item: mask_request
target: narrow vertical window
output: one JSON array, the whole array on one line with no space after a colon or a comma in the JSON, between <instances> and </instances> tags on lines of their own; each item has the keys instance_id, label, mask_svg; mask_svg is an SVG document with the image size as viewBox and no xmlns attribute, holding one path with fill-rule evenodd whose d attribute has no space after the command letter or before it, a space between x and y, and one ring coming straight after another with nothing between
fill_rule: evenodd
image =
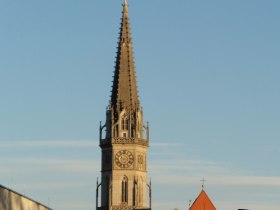
<instances>
[{"instance_id":1,"label":"narrow vertical window","mask_svg":"<svg viewBox=\"0 0 280 210\"><path fill-rule=\"evenodd\" d=\"M124 130L128 130L129 126L128 125L128 120L127 116L124 115L121 119L121 129Z\"/></svg>"},{"instance_id":2,"label":"narrow vertical window","mask_svg":"<svg viewBox=\"0 0 280 210\"><path fill-rule=\"evenodd\" d=\"M143 195L143 185L142 176L139 181L139 187L138 191L139 199L139 205L142 206L143 199L142 201Z\"/></svg>"},{"instance_id":3,"label":"narrow vertical window","mask_svg":"<svg viewBox=\"0 0 280 210\"><path fill-rule=\"evenodd\" d=\"M125 125L124 123L125 130L128 130L129 126L128 125L128 120L129 119L125 118Z\"/></svg>"},{"instance_id":4,"label":"narrow vertical window","mask_svg":"<svg viewBox=\"0 0 280 210\"><path fill-rule=\"evenodd\" d=\"M123 203L127 203L128 201L128 180L126 176L125 176L122 181L122 201Z\"/></svg>"},{"instance_id":5,"label":"narrow vertical window","mask_svg":"<svg viewBox=\"0 0 280 210\"><path fill-rule=\"evenodd\" d=\"M125 121L123 117L121 121L121 127L123 131L125 129L124 124L125 126Z\"/></svg>"}]
</instances>

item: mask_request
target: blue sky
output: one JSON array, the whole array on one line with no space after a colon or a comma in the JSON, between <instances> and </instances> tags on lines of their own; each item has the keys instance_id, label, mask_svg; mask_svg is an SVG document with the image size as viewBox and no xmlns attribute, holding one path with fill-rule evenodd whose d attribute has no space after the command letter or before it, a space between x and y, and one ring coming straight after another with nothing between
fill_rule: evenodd
<instances>
[{"instance_id":1,"label":"blue sky","mask_svg":"<svg viewBox=\"0 0 280 210\"><path fill-rule=\"evenodd\" d=\"M233 1L217 0L137 1L131 0L129 9L133 38L139 91L145 117L150 122L151 130L151 146L149 152L149 175L153 182L153 202L155 210L186 209L189 200L194 200L200 191L202 176L206 179L206 190L219 210L233 210L247 208L254 210L279 210L280 176L279 162L280 144L280 82L280 41L279 12L280 4L279 0L237 0ZM100 171L100 150L98 146L98 128L100 120L105 120L105 111L108 104L123 0L96 1L56 0L0 1L0 183L50 206L56 210L93 209L95 204L95 183Z\"/></svg>"}]
</instances>

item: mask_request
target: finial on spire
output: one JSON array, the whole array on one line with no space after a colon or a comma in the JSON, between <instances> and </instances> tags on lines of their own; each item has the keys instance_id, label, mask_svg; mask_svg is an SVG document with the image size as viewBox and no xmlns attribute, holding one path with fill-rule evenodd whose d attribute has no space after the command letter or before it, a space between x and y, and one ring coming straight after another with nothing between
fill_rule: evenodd
<instances>
[{"instance_id":1,"label":"finial on spire","mask_svg":"<svg viewBox=\"0 0 280 210\"><path fill-rule=\"evenodd\" d=\"M127 8L128 6L127 0L124 0L124 2L123 6Z\"/></svg>"},{"instance_id":2,"label":"finial on spire","mask_svg":"<svg viewBox=\"0 0 280 210\"><path fill-rule=\"evenodd\" d=\"M123 6L125 9L126 11L128 9L128 5L127 0L124 0L124 2Z\"/></svg>"}]
</instances>

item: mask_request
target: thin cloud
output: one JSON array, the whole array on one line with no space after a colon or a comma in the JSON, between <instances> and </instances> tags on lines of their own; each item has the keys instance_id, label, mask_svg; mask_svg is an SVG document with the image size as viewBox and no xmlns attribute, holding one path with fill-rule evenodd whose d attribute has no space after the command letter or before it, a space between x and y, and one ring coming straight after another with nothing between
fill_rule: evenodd
<instances>
[{"instance_id":1,"label":"thin cloud","mask_svg":"<svg viewBox=\"0 0 280 210\"><path fill-rule=\"evenodd\" d=\"M179 160L176 158L176 154L174 154L173 158L168 160L164 160L152 161L149 167L150 175L157 179L154 179L155 183L164 185L170 183L175 185L188 184L193 184L198 182L198 180L205 176L209 180L208 185L221 186L280 186L280 177L272 176L264 176L236 175L236 170L241 174L248 174L248 170L244 170L235 166L230 166L226 163L222 162L217 162L205 160L189 160L183 159Z\"/></svg>"},{"instance_id":2,"label":"thin cloud","mask_svg":"<svg viewBox=\"0 0 280 210\"><path fill-rule=\"evenodd\" d=\"M201 176L222 175L231 174L233 170L229 168L225 163L221 162L216 162L204 160L188 160L184 159L178 160L174 160L173 158L168 160L164 160L152 161L149 165L149 170L153 175L154 176L159 177L159 179L161 179L165 177L182 176L188 175L189 176L197 175Z\"/></svg>"},{"instance_id":3,"label":"thin cloud","mask_svg":"<svg viewBox=\"0 0 280 210\"><path fill-rule=\"evenodd\" d=\"M255 176L206 176L207 181L207 185L216 187L219 186L256 186L271 187L269 186L279 187L280 185L280 177L275 177ZM188 185L195 184L198 182L199 178L203 178L198 174L197 176L179 175L163 175L162 173L162 176L157 176L157 179L154 180L155 183L160 184L172 183L172 185L179 185L179 186L183 184Z\"/></svg>"},{"instance_id":4,"label":"thin cloud","mask_svg":"<svg viewBox=\"0 0 280 210\"><path fill-rule=\"evenodd\" d=\"M66 158L68 159L58 158L26 158L22 157L24 158L6 158L2 159L4 163L9 163L10 168L5 171L13 171L13 172L17 171L21 173L26 172L31 174L33 169L35 171L39 169L50 172L52 171L56 171L79 172L94 172L99 170L100 166L100 162L96 160L88 159L72 159Z\"/></svg>"},{"instance_id":5,"label":"thin cloud","mask_svg":"<svg viewBox=\"0 0 280 210\"><path fill-rule=\"evenodd\" d=\"M232 185L237 186L235 185L247 186L251 185L258 186L280 186L280 177L252 176L231 176L227 177L211 177L211 185Z\"/></svg>"},{"instance_id":6,"label":"thin cloud","mask_svg":"<svg viewBox=\"0 0 280 210\"><path fill-rule=\"evenodd\" d=\"M151 143L151 145L150 143L151 147L176 147L187 146L185 144L175 143Z\"/></svg>"},{"instance_id":7,"label":"thin cloud","mask_svg":"<svg viewBox=\"0 0 280 210\"><path fill-rule=\"evenodd\" d=\"M86 187L90 185L89 184L85 182L81 181L76 181L70 180L72 181L60 181L54 182L56 181L42 182L35 182L33 181L17 184L17 188L21 189L30 190L38 189L43 190L41 189L52 190L59 190L63 191L65 189L69 189ZM94 187L94 183L91 183L92 187Z\"/></svg>"},{"instance_id":8,"label":"thin cloud","mask_svg":"<svg viewBox=\"0 0 280 210\"><path fill-rule=\"evenodd\" d=\"M98 147L98 141L94 140L42 140L34 141L36 140L18 141L12 141L0 140L1 144L0 143L0 148L42 148L40 147L49 148L86 148L91 147L89 148L94 148Z\"/></svg>"}]
</instances>

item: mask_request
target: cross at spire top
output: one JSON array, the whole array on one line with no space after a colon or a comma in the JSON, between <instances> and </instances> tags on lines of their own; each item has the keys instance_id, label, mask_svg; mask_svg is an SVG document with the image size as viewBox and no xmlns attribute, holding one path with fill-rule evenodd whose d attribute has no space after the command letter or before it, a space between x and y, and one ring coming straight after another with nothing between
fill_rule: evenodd
<instances>
[{"instance_id":1,"label":"cross at spire top","mask_svg":"<svg viewBox=\"0 0 280 210\"><path fill-rule=\"evenodd\" d=\"M200 180L202 183L202 190L204 190L205 186L205 182L208 180L205 180L204 176L202 180Z\"/></svg>"}]
</instances>

